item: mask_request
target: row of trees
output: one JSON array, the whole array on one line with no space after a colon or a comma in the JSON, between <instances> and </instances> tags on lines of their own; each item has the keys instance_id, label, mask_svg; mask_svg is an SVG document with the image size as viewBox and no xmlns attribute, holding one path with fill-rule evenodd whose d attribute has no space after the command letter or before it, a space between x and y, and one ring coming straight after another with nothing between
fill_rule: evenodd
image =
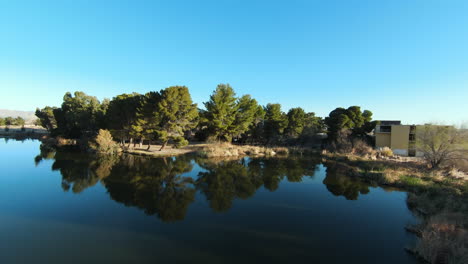
<instances>
[{"instance_id":1,"label":"row of trees","mask_svg":"<svg viewBox=\"0 0 468 264\"><path fill-rule=\"evenodd\" d=\"M205 109L199 109L192 101L188 88L184 86L172 86L157 92L150 92L144 95L136 93L119 95L110 100L99 101L96 97L90 96L82 92L66 93L61 107L47 107L36 110L36 115L39 119L40 124L56 136L71 138L94 137L99 129L109 129L114 138L130 144L137 140L141 143L145 140L150 148L153 141L160 141L163 149L169 141L178 146L186 145L189 139L195 139L199 141L220 141L265 144L306 144L314 140L317 133L327 131L332 138L336 139L343 130L351 131L349 136L362 137L373 129L372 113L367 110L363 112L356 105L347 109L338 108L331 112L329 117L323 119L299 107L290 109L286 114L278 103L262 106L249 95L237 96L230 84L219 84L204 105Z\"/></svg>"},{"instance_id":2,"label":"row of trees","mask_svg":"<svg viewBox=\"0 0 468 264\"><path fill-rule=\"evenodd\" d=\"M1 118L0 116L0 126L24 126L25 124L25 120L21 117L17 116L19 117L13 118L14 117L9 117Z\"/></svg>"}]
</instances>

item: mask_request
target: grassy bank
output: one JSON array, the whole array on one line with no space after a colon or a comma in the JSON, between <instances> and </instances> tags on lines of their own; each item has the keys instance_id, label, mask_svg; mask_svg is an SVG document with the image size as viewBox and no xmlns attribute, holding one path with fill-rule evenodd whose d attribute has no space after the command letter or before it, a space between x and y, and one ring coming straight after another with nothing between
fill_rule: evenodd
<instances>
[{"instance_id":1,"label":"grassy bank","mask_svg":"<svg viewBox=\"0 0 468 264\"><path fill-rule=\"evenodd\" d=\"M421 161L417 159L396 157L374 160L353 155L344 155L329 153L324 155L324 162L329 166L338 167L353 177L359 177L376 184L397 187L408 192L407 203L408 207L423 220L420 225L407 227L411 231L418 235L419 239L416 247L407 249L429 263L468 263L468 174L452 168L437 170L431 170Z\"/></svg>"}]
</instances>

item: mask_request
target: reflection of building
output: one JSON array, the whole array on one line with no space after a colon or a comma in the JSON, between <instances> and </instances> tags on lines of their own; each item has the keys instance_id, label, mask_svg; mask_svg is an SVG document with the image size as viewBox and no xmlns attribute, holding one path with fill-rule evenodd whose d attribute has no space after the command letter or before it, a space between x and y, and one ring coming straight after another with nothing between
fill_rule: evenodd
<instances>
[{"instance_id":1,"label":"reflection of building","mask_svg":"<svg viewBox=\"0 0 468 264\"><path fill-rule=\"evenodd\" d=\"M401 121L380 121L380 124L375 127L375 133L376 147L379 148L387 147L391 148L394 153L398 155L409 156L416 156L415 141L415 137L416 125L401 125Z\"/></svg>"}]
</instances>

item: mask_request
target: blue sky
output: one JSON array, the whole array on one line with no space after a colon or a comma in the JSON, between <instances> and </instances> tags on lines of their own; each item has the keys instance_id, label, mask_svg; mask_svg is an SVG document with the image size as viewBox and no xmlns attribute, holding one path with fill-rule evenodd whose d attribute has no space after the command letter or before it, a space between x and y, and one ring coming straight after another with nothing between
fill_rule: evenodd
<instances>
[{"instance_id":1,"label":"blue sky","mask_svg":"<svg viewBox=\"0 0 468 264\"><path fill-rule=\"evenodd\" d=\"M262 104L280 102L285 110L298 106L323 117L336 107L361 106L372 111L375 119L400 119L407 123L439 122L458 123L468 120L468 1L393 0L371 1L344 0L340 1L234 1L46 1L0 0L0 109L30 110L47 105L60 106L64 92L79 90L96 96L100 99L134 91L143 93L173 85L185 85L189 87L194 101L201 105L209 96L219 83L230 83L239 95L250 94Z\"/></svg>"}]
</instances>

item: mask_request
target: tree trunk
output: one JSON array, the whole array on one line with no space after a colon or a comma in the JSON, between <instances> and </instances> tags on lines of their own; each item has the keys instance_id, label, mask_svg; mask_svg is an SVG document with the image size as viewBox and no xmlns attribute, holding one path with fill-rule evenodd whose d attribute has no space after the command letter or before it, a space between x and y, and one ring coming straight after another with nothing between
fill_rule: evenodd
<instances>
[{"instance_id":1,"label":"tree trunk","mask_svg":"<svg viewBox=\"0 0 468 264\"><path fill-rule=\"evenodd\" d=\"M129 150L131 146L131 145L133 142L133 138L130 138L128 146Z\"/></svg>"},{"instance_id":2,"label":"tree trunk","mask_svg":"<svg viewBox=\"0 0 468 264\"><path fill-rule=\"evenodd\" d=\"M148 140L148 144L147 151L149 151L151 147L151 140Z\"/></svg>"},{"instance_id":3,"label":"tree trunk","mask_svg":"<svg viewBox=\"0 0 468 264\"><path fill-rule=\"evenodd\" d=\"M140 138L139 144L139 148L142 148L143 144L143 138Z\"/></svg>"},{"instance_id":4,"label":"tree trunk","mask_svg":"<svg viewBox=\"0 0 468 264\"><path fill-rule=\"evenodd\" d=\"M167 140L165 141L164 142L161 147L159 151L162 151L166 146L168 142Z\"/></svg>"}]
</instances>

